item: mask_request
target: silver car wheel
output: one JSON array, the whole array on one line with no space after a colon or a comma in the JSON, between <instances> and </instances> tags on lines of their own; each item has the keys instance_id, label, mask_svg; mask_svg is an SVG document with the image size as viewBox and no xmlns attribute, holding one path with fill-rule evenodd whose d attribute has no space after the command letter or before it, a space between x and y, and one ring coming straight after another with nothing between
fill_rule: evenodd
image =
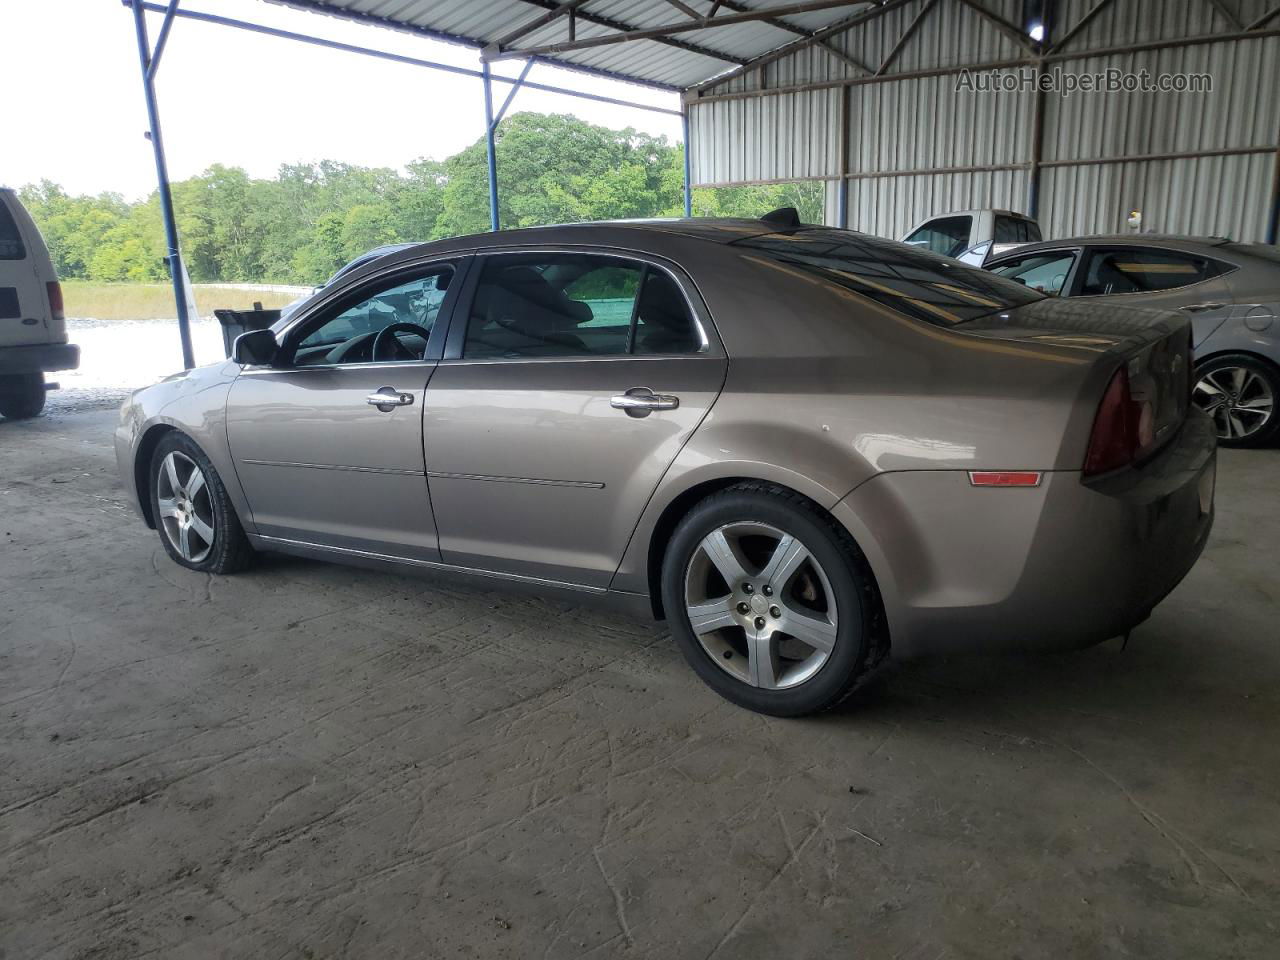
<instances>
[{"instance_id":1,"label":"silver car wheel","mask_svg":"<svg viewBox=\"0 0 1280 960\"><path fill-rule=\"evenodd\" d=\"M828 660L837 642L838 624L835 597L827 575L808 548L796 537L765 523L737 522L718 527L700 542L689 562L685 577L685 608L693 632L705 652L722 669L740 681L763 689L786 689L811 679Z\"/></svg>"},{"instance_id":2,"label":"silver car wheel","mask_svg":"<svg viewBox=\"0 0 1280 960\"><path fill-rule=\"evenodd\" d=\"M1241 439L1255 434L1269 423L1273 415L1275 400L1271 386L1265 378L1246 368L1229 366L1216 369L1204 374L1195 385L1193 395L1196 403L1213 417L1219 437L1225 439Z\"/></svg>"},{"instance_id":3,"label":"silver car wheel","mask_svg":"<svg viewBox=\"0 0 1280 960\"><path fill-rule=\"evenodd\" d=\"M160 524L168 541L179 554L190 563L200 563L210 554L215 537L215 520L205 476L194 461L180 452L172 451L162 459L157 478L157 501Z\"/></svg>"}]
</instances>

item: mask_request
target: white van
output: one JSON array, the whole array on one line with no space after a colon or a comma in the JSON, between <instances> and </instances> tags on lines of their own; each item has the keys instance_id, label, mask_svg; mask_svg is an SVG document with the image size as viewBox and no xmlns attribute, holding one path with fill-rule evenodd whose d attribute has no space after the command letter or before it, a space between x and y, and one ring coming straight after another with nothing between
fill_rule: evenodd
<instances>
[{"instance_id":1,"label":"white van","mask_svg":"<svg viewBox=\"0 0 1280 960\"><path fill-rule=\"evenodd\" d=\"M0 415L12 419L35 417L44 407L46 387L44 372L77 369L79 362L79 347L68 343L61 288L45 244L36 226L12 189L0 187Z\"/></svg>"}]
</instances>

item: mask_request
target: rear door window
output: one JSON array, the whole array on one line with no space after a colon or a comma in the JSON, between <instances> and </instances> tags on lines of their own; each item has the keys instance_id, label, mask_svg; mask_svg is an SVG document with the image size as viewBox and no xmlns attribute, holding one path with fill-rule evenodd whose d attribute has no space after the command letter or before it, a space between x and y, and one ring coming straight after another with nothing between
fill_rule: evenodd
<instances>
[{"instance_id":1,"label":"rear door window","mask_svg":"<svg viewBox=\"0 0 1280 960\"><path fill-rule=\"evenodd\" d=\"M1075 260L1075 254L1071 252L1048 252L1003 262L990 268L994 273L1020 283L1038 292L1053 296L1060 296Z\"/></svg>"},{"instance_id":2,"label":"rear door window","mask_svg":"<svg viewBox=\"0 0 1280 960\"><path fill-rule=\"evenodd\" d=\"M5 199L0 195L0 260L22 260L26 258L26 253L22 235Z\"/></svg>"},{"instance_id":3,"label":"rear door window","mask_svg":"<svg viewBox=\"0 0 1280 960\"><path fill-rule=\"evenodd\" d=\"M934 253L952 257L956 256L968 247L972 218L968 216L942 217L931 221L916 230L907 237L905 242L913 246L921 247Z\"/></svg>"},{"instance_id":4,"label":"rear door window","mask_svg":"<svg viewBox=\"0 0 1280 960\"><path fill-rule=\"evenodd\" d=\"M578 357L645 354L684 354L700 352L704 344L683 292L666 271L635 260L604 255L565 253L488 256L473 299L462 354L464 358L498 359Z\"/></svg>"},{"instance_id":5,"label":"rear door window","mask_svg":"<svg viewBox=\"0 0 1280 960\"><path fill-rule=\"evenodd\" d=\"M1089 253L1080 295L1105 295L1153 292L1178 288L1203 281L1220 274L1222 270L1218 262L1206 257L1174 251L1137 248L1095 249Z\"/></svg>"}]
</instances>

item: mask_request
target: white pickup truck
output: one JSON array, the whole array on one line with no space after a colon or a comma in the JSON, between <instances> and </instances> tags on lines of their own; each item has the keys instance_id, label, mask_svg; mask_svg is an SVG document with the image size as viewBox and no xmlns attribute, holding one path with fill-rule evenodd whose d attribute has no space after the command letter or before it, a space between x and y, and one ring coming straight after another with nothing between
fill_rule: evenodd
<instances>
[{"instance_id":1,"label":"white pickup truck","mask_svg":"<svg viewBox=\"0 0 1280 960\"><path fill-rule=\"evenodd\" d=\"M61 289L45 243L34 223L13 190L0 187L0 415L13 420L37 416L44 408L46 388L43 373L78 368L80 348L68 343Z\"/></svg>"},{"instance_id":2,"label":"white pickup truck","mask_svg":"<svg viewBox=\"0 0 1280 960\"><path fill-rule=\"evenodd\" d=\"M1011 211L994 209L977 209L952 212L932 217L918 224L903 238L903 242L954 258L974 266L982 266L985 260L1025 243L1038 242L1042 239L1040 228L1036 221L1025 215Z\"/></svg>"}]
</instances>

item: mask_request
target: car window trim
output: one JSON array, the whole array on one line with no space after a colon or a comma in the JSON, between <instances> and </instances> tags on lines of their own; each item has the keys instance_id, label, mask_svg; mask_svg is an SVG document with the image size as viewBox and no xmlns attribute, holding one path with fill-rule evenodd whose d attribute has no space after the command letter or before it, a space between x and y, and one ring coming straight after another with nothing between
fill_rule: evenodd
<instances>
[{"instance_id":1,"label":"car window trim","mask_svg":"<svg viewBox=\"0 0 1280 960\"><path fill-rule=\"evenodd\" d=\"M700 297L691 295L692 278L679 266L655 254L627 249L563 245L535 246L514 245L476 251L460 294L451 312L449 328L440 362L448 364L550 362L585 362L716 357L723 357L723 347L715 333L714 325ZM473 302L488 259L492 257L541 255L542 254L587 255L633 261L652 269L661 269L673 280L683 296L699 339L699 349L693 353L572 355L544 357L464 357L463 350ZM641 292L637 289L637 303Z\"/></svg>"},{"instance_id":2,"label":"car window trim","mask_svg":"<svg viewBox=\"0 0 1280 960\"><path fill-rule=\"evenodd\" d=\"M1084 248L1089 257L1100 253L1111 252L1122 252L1131 250L1148 251L1170 255L1203 259L1226 269L1190 283L1175 287L1170 287L1159 290L1104 294L1087 294L1082 292L1086 271L1084 265L1087 258L1081 257L1077 291L1071 295L1084 298L1101 297L1124 297L1135 296L1144 297L1188 289L1214 280L1224 278L1240 268L1211 255L1157 245L1137 244L1112 244L1091 244Z\"/></svg>"},{"instance_id":3,"label":"car window trim","mask_svg":"<svg viewBox=\"0 0 1280 960\"><path fill-rule=\"evenodd\" d=\"M369 361L334 364L285 365L265 368L277 373L343 369L365 369L381 367L407 368L416 365L433 364L439 361L453 312L469 277L472 257L471 252L455 253L396 263L377 273L365 275L358 280L341 286L306 310L305 314L292 319L276 336L281 349L296 350L299 330L308 327L312 321L326 322L338 315L330 311L349 309L367 297L368 291L383 287L385 281L393 281L403 277L407 283L417 275L431 272L434 267L447 265L454 269L454 277L438 312L423 357L417 360L393 361Z\"/></svg>"}]
</instances>

